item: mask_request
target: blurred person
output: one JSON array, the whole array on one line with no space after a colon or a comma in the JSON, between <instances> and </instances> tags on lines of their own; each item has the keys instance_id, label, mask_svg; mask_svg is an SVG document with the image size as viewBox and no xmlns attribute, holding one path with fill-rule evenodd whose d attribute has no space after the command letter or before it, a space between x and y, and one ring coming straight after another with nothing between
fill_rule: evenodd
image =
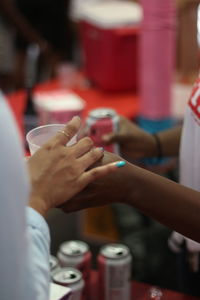
<instances>
[{"instance_id":1,"label":"blurred person","mask_svg":"<svg viewBox=\"0 0 200 300\"><path fill-rule=\"evenodd\" d=\"M110 143L117 142L120 146L122 157L130 161L134 161L145 157L178 156L180 152L180 185L175 183L132 165L128 165L123 171L123 175L118 174L115 178L107 179L107 183L103 181L98 182L91 187L91 193L98 196L95 201L89 202L90 198L88 194L88 203L84 194L84 199L89 206L106 203L106 198L109 203L118 202L130 204L167 226L176 230L169 240L169 246L177 254L178 274L178 280L179 288L184 292L199 296L200 294L199 282L200 278L200 262L199 258L200 250L200 244L192 240L200 241L199 229L200 223L199 219L200 199L200 156L199 152L200 144L200 77L194 85L187 107L183 126L178 126L174 128L154 134L150 134L141 129L135 124L123 117L121 117L119 132L116 134L111 134L104 137L104 143ZM105 192L106 187L110 189L111 193Z\"/></svg>"},{"instance_id":2,"label":"blurred person","mask_svg":"<svg viewBox=\"0 0 200 300\"><path fill-rule=\"evenodd\" d=\"M16 31L29 43L33 43L37 44L40 48L42 52L48 52L49 46L47 41L33 28L29 22L20 12L17 8L14 0L0 0L0 87L6 91L14 87L14 82L15 62L15 47L14 42Z\"/></svg>"},{"instance_id":3,"label":"blurred person","mask_svg":"<svg viewBox=\"0 0 200 300\"><path fill-rule=\"evenodd\" d=\"M5 91L9 91L10 87L11 89L10 83L12 79L12 76L14 64L14 48L13 41L14 35L13 37L12 31L8 24L3 20L1 16L0 17L0 88L4 90Z\"/></svg>"},{"instance_id":4,"label":"blurred person","mask_svg":"<svg viewBox=\"0 0 200 300\"><path fill-rule=\"evenodd\" d=\"M49 300L49 284L50 280L49 259L49 253L50 241L49 230L45 218L47 213L51 208L59 206L83 189L90 182L100 176L104 176L108 173L116 170L123 163L115 164L110 164L104 167L99 167L89 170L88 167L103 156L103 150L98 148L94 148L92 141L88 138L83 138L73 146L67 147L64 145L78 132L80 125L80 119L76 117L68 123L64 130L58 133L55 137L50 140L28 160L26 168L21 144L13 117L4 99L2 93L0 96L0 137L1 141L0 160L0 203L1 207L0 214L0 267L1 271L0 290L0 300L7 300L13 299L18 300Z\"/></svg>"},{"instance_id":5,"label":"blurred person","mask_svg":"<svg viewBox=\"0 0 200 300\"><path fill-rule=\"evenodd\" d=\"M180 153L180 183L197 191L200 191L200 156L199 152L200 142L200 115L199 111L200 103L200 79L198 79L194 85L188 104L183 125L169 130L157 133L157 135L152 135L145 132L134 124L124 118L121 119L121 124L119 133L116 135L110 135L104 138L108 142L119 142L124 156L132 159L144 157L155 156L156 154L155 149L157 148L157 153L159 157L162 154L168 156L178 156ZM180 234L174 231L169 240L169 246L171 250L177 254L177 260L178 282L179 288L184 292L199 296L200 296L200 288L199 284L200 278L200 244L196 243Z\"/></svg>"},{"instance_id":6,"label":"blurred person","mask_svg":"<svg viewBox=\"0 0 200 300\"><path fill-rule=\"evenodd\" d=\"M196 82L193 88L186 112L183 127L181 126L161 132L159 132L155 135L147 133L125 118L121 118L121 122L120 129L118 134L110 135L105 137L105 141L109 142L119 142L123 156L131 160L145 157L162 156L178 156L180 152L180 183L195 190L200 191L200 156L199 152L200 142L200 115L199 111L200 103L200 77ZM169 240L170 249L177 254L177 266L179 288L184 292L191 293L200 296L200 288L199 284L200 278L200 244L188 239L176 232L174 232Z\"/></svg>"},{"instance_id":7,"label":"blurred person","mask_svg":"<svg viewBox=\"0 0 200 300\"><path fill-rule=\"evenodd\" d=\"M49 51L48 55L41 55L40 58L41 66L40 71L40 75L41 79L47 79L50 77L55 76L59 64L70 61L72 61L72 51L73 35L70 26L69 17L68 19L69 1L67 0L61 0L57 2L53 0L34 1L34 0L29 1L23 0L15 0L16 5L20 12L30 23L37 32L45 39L49 46ZM16 40L16 44L18 56L18 61L17 74L20 74L21 66L22 61L24 64L24 59L26 51L28 45L26 40L20 35L18 35ZM24 74L22 73L21 77L21 81L22 81Z\"/></svg>"}]
</instances>

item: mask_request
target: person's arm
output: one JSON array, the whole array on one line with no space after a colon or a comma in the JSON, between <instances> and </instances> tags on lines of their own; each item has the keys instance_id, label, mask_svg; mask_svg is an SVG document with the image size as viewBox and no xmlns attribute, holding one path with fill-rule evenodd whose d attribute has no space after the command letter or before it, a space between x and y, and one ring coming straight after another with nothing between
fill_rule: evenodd
<instances>
[{"instance_id":1,"label":"person's arm","mask_svg":"<svg viewBox=\"0 0 200 300\"><path fill-rule=\"evenodd\" d=\"M133 206L137 208L144 213L171 228L196 241L200 242L200 193L169 180L153 173L129 164L123 171L126 175L126 180L130 183L128 197L121 201Z\"/></svg>"},{"instance_id":2,"label":"person's arm","mask_svg":"<svg viewBox=\"0 0 200 300\"><path fill-rule=\"evenodd\" d=\"M49 299L50 268L49 264L50 250L50 238L49 229L47 224L44 218L35 210L27 206L26 211L26 216L27 228L26 232L28 253L26 267L26 294L29 295L29 299Z\"/></svg>"},{"instance_id":3,"label":"person's arm","mask_svg":"<svg viewBox=\"0 0 200 300\"><path fill-rule=\"evenodd\" d=\"M163 131L157 133L157 135L160 140L161 148L163 156L178 156L179 152L181 135L182 130L182 126L176 126L176 127Z\"/></svg>"},{"instance_id":4,"label":"person's arm","mask_svg":"<svg viewBox=\"0 0 200 300\"><path fill-rule=\"evenodd\" d=\"M20 12L15 5L12 0L0 0L0 7L1 13L5 16L9 23L13 25L25 39L29 42L38 44L42 51L47 51L45 50L49 47L47 42L43 38L31 25L28 21Z\"/></svg>"},{"instance_id":5,"label":"person's arm","mask_svg":"<svg viewBox=\"0 0 200 300\"><path fill-rule=\"evenodd\" d=\"M68 212L83 209L90 207L100 206L117 202L127 204L135 207L144 213L171 228L199 242L200 242L200 193L169 180L163 177L128 163L125 167L113 174L110 174L104 178L98 180L91 184L81 193L73 199L69 200L63 207L63 211ZM116 155L109 153L105 153L102 164L120 159Z\"/></svg>"},{"instance_id":6,"label":"person's arm","mask_svg":"<svg viewBox=\"0 0 200 300\"><path fill-rule=\"evenodd\" d=\"M158 154L158 150L156 141L153 135L145 131L135 124L129 120L121 116L119 126L119 131L116 133L110 134L103 137L103 141L107 144L115 142L119 143L122 156L133 159L138 159L146 157L156 157ZM160 140L161 148L163 155L170 156L177 156L179 153L179 148L181 133L181 126L177 126L177 127L163 131L156 134Z\"/></svg>"}]
</instances>

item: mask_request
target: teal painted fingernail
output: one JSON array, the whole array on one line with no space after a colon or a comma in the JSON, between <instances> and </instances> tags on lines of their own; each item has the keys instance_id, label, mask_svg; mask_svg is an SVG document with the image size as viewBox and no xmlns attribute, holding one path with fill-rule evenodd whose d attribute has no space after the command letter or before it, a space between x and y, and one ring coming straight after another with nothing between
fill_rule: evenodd
<instances>
[{"instance_id":1,"label":"teal painted fingernail","mask_svg":"<svg viewBox=\"0 0 200 300\"><path fill-rule=\"evenodd\" d=\"M115 165L119 168L120 168L126 165L126 162L124 161L120 161Z\"/></svg>"},{"instance_id":2,"label":"teal painted fingernail","mask_svg":"<svg viewBox=\"0 0 200 300\"><path fill-rule=\"evenodd\" d=\"M104 148L103 147L99 147L99 151L100 149L103 153L104 152Z\"/></svg>"}]
</instances>

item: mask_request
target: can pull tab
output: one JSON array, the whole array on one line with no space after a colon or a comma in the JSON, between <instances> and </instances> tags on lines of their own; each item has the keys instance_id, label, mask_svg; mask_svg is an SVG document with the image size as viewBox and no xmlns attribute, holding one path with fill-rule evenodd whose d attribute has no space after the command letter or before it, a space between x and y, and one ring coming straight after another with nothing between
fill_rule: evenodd
<instances>
[{"instance_id":1,"label":"can pull tab","mask_svg":"<svg viewBox=\"0 0 200 300\"><path fill-rule=\"evenodd\" d=\"M157 287L151 287L149 291L149 294L148 299L159 300L161 300L163 295L162 291Z\"/></svg>"}]
</instances>

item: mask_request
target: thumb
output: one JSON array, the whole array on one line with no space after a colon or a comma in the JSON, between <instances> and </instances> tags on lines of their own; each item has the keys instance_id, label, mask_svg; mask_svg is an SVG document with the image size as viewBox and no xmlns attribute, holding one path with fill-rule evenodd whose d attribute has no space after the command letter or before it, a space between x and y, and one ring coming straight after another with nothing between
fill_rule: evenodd
<instances>
[{"instance_id":1,"label":"thumb","mask_svg":"<svg viewBox=\"0 0 200 300\"><path fill-rule=\"evenodd\" d=\"M114 133L110 133L110 134L103 135L102 140L105 144L109 144L114 142L118 142L119 143L122 139L122 137L118 134Z\"/></svg>"}]
</instances>

